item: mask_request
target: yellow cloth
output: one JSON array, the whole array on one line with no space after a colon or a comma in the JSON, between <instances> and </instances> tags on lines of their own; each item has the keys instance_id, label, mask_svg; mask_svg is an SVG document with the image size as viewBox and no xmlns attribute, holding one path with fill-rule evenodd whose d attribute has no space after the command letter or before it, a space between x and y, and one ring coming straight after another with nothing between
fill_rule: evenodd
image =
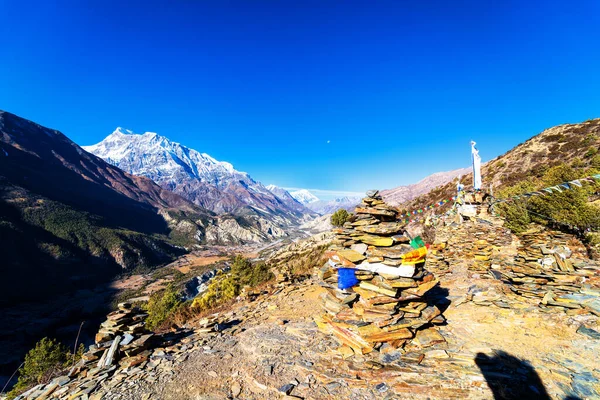
<instances>
[{"instance_id":1,"label":"yellow cloth","mask_svg":"<svg viewBox=\"0 0 600 400\"><path fill-rule=\"evenodd\" d=\"M423 262L427 253L427 249L426 247L422 247L411 251L407 253L402 256L403 260L402 264L415 264Z\"/></svg>"}]
</instances>

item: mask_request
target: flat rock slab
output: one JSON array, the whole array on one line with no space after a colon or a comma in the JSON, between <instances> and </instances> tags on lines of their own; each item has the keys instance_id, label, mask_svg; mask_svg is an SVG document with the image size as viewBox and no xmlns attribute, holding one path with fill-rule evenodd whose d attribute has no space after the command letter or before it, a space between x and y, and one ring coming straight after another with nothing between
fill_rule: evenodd
<instances>
[{"instance_id":1,"label":"flat rock slab","mask_svg":"<svg viewBox=\"0 0 600 400\"><path fill-rule=\"evenodd\" d=\"M360 253L354 250L350 249L345 249L343 250L338 250L337 253L339 256L344 258L348 260L353 263L359 262L365 259L366 257Z\"/></svg>"},{"instance_id":2,"label":"flat rock slab","mask_svg":"<svg viewBox=\"0 0 600 400\"><path fill-rule=\"evenodd\" d=\"M380 235L391 235L396 234L404 230L405 224L396 222L382 222L376 225L371 225L357 226L356 230L363 232Z\"/></svg>"}]
</instances>

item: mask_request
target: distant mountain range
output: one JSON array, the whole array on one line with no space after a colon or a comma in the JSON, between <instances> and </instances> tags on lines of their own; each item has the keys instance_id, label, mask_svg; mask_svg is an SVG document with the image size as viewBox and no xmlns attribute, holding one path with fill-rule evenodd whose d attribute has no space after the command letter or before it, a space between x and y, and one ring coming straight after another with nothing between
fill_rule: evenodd
<instances>
[{"instance_id":1,"label":"distant mountain range","mask_svg":"<svg viewBox=\"0 0 600 400\"><path fill-rule=\"evenodd\" d=\"M360 203L361 199L360 197L342 197L330 201L320 200L307 204L307 207L321 215L329 214L333 213L339 209L345 209L348 211L353 212L357 205Z\"/></svg>"},{"instance_id":2,"label":"distant mountain range","mask_svg":"<svg viewBox=\"0 0 600 400\"><path fill-rule=\"evenodd\" d=\"M0 247L4 280L0 280L1 303L10 302L22 296L30 299L70 287L85 286L113 276L124 269L146 268L165 263L184 252L183 246L198 244L233 244L268 241L289 235L284 226L295 221L299 225L316 215L289 196L277 197L246 174L235 171L230 165L172 143L154 134L134 135L118 130L106 141L92 149L107 157L111 161L145 173L165 186L160 186L147 177L132 175L84 150L58 131L47 128L7 112L0 111ZM183 195L196 184L189 176L196 176L197 185L226 198L203 200L217 208L230 206L237 214L217 214L165 188L175 184L169 177L180 177L183 182ZM28 282L28 291L19 285ZM200 197L197 193L190 197L193 201Z\"/></svg>"},{"instance_id":3,"label":"distant mountain range","mask_svg":"<svg viewBox=\"0 0 600 400\"><path fill-rule=\"evenodd\" d=\"M342 208L352 212L356 206L361 201L361 197L343 197L332 200L322 200L307 189L301 189L290 192L287 191L274 185L270 185L266 187L280 197L285 192L285 193L304 205L308 209L320 215L330 214Z\"/></svg>"},{"instance_id":4,"label":"distant mountain range","mask_svg":"<svg viewBox=\"0 0 600 400\"><path fill-rule=\"evenodd\" d=\"M207 154L199 152L154 133L136 134L129 130L118 128L100 143L90 146L82 146L85 150L134 175L143 176L151 179L162 187L182 196L195 204L218 214L231 214L249 219L257 226L265 226L264 234L274 235L276 230L283 230L291 226L296 226L316 215L304 207L285 191L275 193L250 177L247 173L238 171L229 163L216 160Z\"/></svg>"}]
</instances>

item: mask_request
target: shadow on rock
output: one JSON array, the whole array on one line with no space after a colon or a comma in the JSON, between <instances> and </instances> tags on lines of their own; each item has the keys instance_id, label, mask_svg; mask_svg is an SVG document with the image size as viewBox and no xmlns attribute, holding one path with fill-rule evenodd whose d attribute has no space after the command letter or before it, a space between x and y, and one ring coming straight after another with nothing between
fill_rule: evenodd
<instances>
[{"instance_id":1,"label":"shadow on rock","mask_svg":"<svg viewBox=\"0 0 600 400\"><path fill-rule=\"evenodd\" d=\"M436 305L440 310L443 314L445 312L451 303L452 302L448 299L449 291L447 288L443 287L441 287L439 283L426 293L425 297L428 305Z\"/></svg>"},{"instance_id":2,"label":"shadow on rock","mask_svg":"<svg viewBox=\"0 0 600 400\"><path fill-rule=\"evenodd\" d=\"M490 389L492 390L495 400L513 400L522 399L545 400L550 398L539 376L528 362L515 357L503 351L495 351L493 356L489 356L483 353L478 353L475 358L475 362L484 376Z\"/></svg>"}]
</instances>

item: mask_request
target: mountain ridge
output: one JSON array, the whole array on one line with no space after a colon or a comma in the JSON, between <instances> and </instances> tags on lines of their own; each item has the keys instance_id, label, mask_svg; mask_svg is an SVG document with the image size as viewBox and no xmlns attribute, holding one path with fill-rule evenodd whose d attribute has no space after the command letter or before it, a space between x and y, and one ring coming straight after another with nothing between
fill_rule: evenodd
<instances>
[{"instance_id":1,"label":"mountain ridge","mask_svg":"<svg viewBox=\"0 0 600 400\"><path fill-rule=\"evenodd\" d=\"M579 123L557 125L546 129L482 165L483 190L488 190L493 187L494 192L509 186L530 176L537 176L544 173L547 169L562 163L573 163L580 164L579 168L592 165L600 167L600 157L597 153L600 148L600 118L589 120ZM405 209L421 208L451 196L456 192L456 182L454 180L402 204ZM473 174L470 170L461 180L468 190L473 181Z\"/></svg>"},{"instance_id":2,"label":"mountain ridge","mask_svg":"<svg viewBox=\"0 0 600 400\"><path fill-rule=\"evenodd\" d=\"M397 187L390 189L382 190L381 194L385 201L392 205L396 206L411 200L419 196L429 192L435 188L448 182L459 176L467 174L472 171L469 167L449 171L439 172L427 176L416 183Z\"/></svg>"},{"instance_id":3,"label":"mountain ridge","mask_svg":"<svg viewBox=\"0 0 600 400\"><path fill-rule=\"evenodd\" d=\"M229 162L218 161L207 154L185 146L155 133L136 134L131 131L119 128L99 143L83 148L131 174L144 176L151 179L162 187L180 195L195 204L219 214L229 213L254 219L258 226L264 220L283 229L311 218L309 212L284 195L280 198L259 182L250 177L249 173L237 171Z\"/></svg>"},{"instance_id":4,"label":"mountain ridge","mask_svg":"<svg viewBox=\"0 0 600 400\"><path fill-rule=\"evenodd\" d=\"M12 239L0 243L3 253L10 255L4 266L6 279L2 280L3 302L22 296L35 297L21 289L21 283L28 282L27 275L37 275L44 284L36 288L38 295L67 287L72 280L93 282L111 277L122 268L149 267L165 262L180 254L181 250L168 243L169 225L159 214L159 210L176 210L183 213L194 212L199 220L209 221L214 214L195 206L177 195L161 188L149 179L130 175L84 151L59 131L47 128L4 111L0 111L0 146L3 154L0 158L0 207L2 236ZM21 265L30 265L25 275Z\"/></svg>"}]
</instances>

